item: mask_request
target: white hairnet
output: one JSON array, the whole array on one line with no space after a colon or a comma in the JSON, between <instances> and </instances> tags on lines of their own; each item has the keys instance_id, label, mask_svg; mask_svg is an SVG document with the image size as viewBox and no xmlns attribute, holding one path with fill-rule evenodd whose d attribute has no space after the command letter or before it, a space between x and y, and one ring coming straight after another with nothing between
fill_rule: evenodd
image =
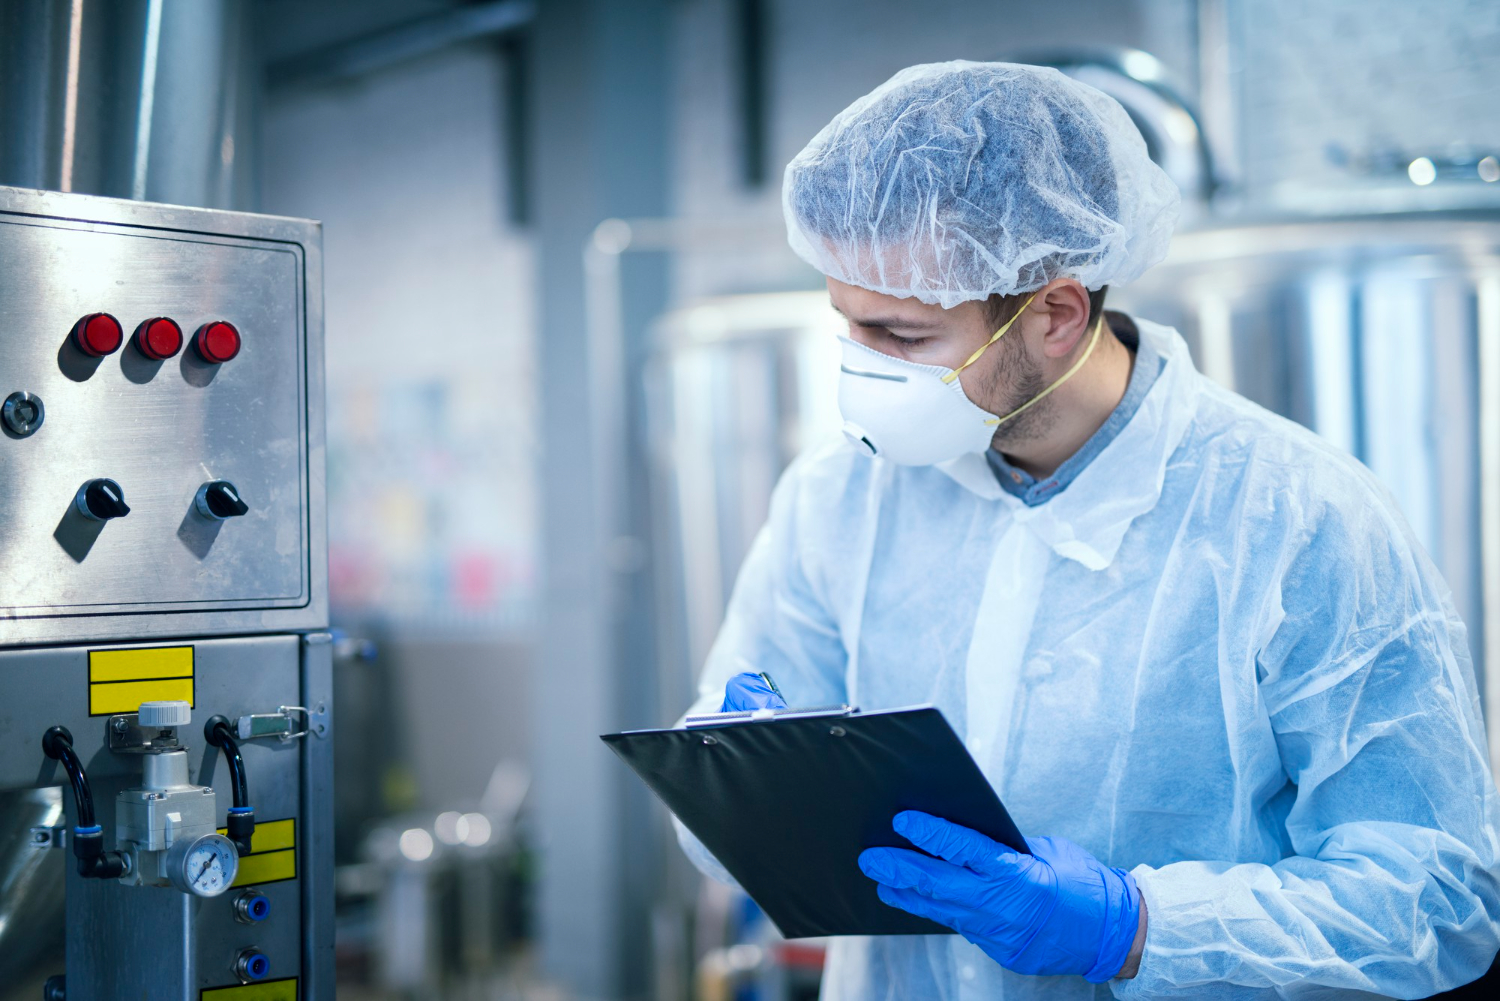
<instances>
[{"instance_id":1,"label":"white hairnet","mask_svg":"<svg viewBox=\"0 0 1500 1001\"><path fill-rule=\"evenodd\" d=\"M957 61L908 67L837 115L786 167L782 200L792 249L821 272L847 284L950 308L963 301L1036 290L1057 277L1073 277L1090 289L1132 281L1165 255L1181 199L1175 185L1149 157L1139 130L1116 100L1055 70L1020 64Z\"/></svg>"}]
</instances>

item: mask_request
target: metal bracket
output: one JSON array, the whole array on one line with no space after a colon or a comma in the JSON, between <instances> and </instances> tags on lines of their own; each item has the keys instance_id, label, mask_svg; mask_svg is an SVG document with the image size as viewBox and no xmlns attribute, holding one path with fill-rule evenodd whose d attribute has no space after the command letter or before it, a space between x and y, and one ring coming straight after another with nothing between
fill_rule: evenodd
<instances>
[{"instance_id":1,"label":"metal bracket","mask_svg":"<svg viewBox=\"0 0 1500 1001\"><path fill-rule=\"evenodd\" d=\"M30 828L30 843L32 847L41 849L50 848L64 848L66 844L67 827L54 827L38 826Z\"/></svg>"},{"instance_id":2,"label":"metal bracket","mask_svg":"<svg viewBox=\"0 0 1500 1001\"><path fill-rule=\"evenodd\" d=\"M177 739L175 729L165 730L154 728L143 728L138 725L138 713L115 714L109 718L106 728L109 750L118 753L138 753L142 754L159 753L166 750L186 749Z\"/></svg>"},{"instance_id":3,"label":"metal bracket","mask_svg":"<svg viewBox=\"0 0 1500 1001\"><path fill-rule=\"evenodd\" d=\"M309 730L321 739L326 739L329 725L329 716L326 704L318 703L308 714L307 719Z\"/></svg>"},{"instance_id":4,"label":"metal bracket","mask_svg":"<svg viewBox=\"0 0 1500 1001\"><path fill-rule=\"evenodd\" d=\"M275 737L284 742L302 738L311 733L321 738L326 737L327 723L326 706L320 705L312 710L299 706L280 706L276 713L243 715L238 718L236 726L236 736L241 740Z\"/></svg>"}]
</instances>

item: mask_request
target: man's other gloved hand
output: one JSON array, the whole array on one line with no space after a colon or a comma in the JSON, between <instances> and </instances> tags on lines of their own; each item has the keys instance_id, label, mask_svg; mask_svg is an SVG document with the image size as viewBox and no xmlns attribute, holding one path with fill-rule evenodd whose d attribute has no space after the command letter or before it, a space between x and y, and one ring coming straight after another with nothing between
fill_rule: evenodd
<instances>
[{"instance_id":1,"label":"man's other gloved hand","mask_svg":"<svg viewBox=\"0 0 1500 1001\"><path fill-rule=\"evenodd\" d=\"M1028 839L1033 855L1020 854L975 831L918 811L905 811L895 816L894 830L934 857L899 848L873 848L860 853L859 864L865 874L879 883L878 894L884 902L954 929L1007 969L1033 975L1077 974L1096 984L1116 977L1127 960L1138 928L1141 896L1132 877L1124 870L1107 867L1077 845L1062 838Z\"/></svg>"},{"instance_id":2,"label":"man's other gloved hand","mask_svg":"<svg viewBox=\"0 0 1500 1001\"><path fill-rule=\"evenodd\" d=\"M764 679L757 673L747 672L736 675L729 680L720 712L743 711L765 708L787 708L787 703L767 685Z\"/></svg>"}]
</instances>

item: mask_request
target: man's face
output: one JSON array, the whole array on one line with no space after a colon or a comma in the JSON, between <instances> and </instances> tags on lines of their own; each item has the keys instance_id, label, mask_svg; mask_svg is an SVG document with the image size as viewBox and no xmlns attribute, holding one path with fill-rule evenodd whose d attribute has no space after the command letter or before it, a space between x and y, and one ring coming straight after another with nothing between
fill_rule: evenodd
<instances>
[{"instance_id":1,"label":"man's face","mask_svg":"<svg viewBox=\"0 0 1500 1001\"><path fill-rule=\"evenodd\" d=\"M833 308L847 320L850 339L874 350L915 363L956 369L991 338L998 325L992 325L984 302L968 301L949 309L912 298L898 298L826 278ZM1032 357L1021 331L1023 320L1018 320L1005 335L959 376L968 399L995 416L1007 414L1039 394L1045 386L1041 367ZM995 445L1025 440L1039 434L1047 425L1050 398L998 429Z\"/></svg>"}]
</instances>

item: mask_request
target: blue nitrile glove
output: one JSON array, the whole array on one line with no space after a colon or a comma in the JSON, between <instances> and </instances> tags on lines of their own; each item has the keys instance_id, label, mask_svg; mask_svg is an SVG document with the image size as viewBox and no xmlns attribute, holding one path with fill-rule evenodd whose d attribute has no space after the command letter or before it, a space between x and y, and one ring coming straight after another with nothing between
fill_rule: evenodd
<instances>
[{"instance_id":1,"label":"blue nitrile glove","mask_svg":"<svg viewBox=\"0 0 1500 1001\"><path fill-rule=\"evenodd\" d=\"M743 711L764 708L787 708L787 703L767 685L765 681L758 673L747 672L733 676L726 685L725 697L720 712Z\"/></svg>"},{"instance_id":2,"label":"blue nitrile glove","mask_svg":"<svg viewBox=\"0 0 1500 1001\"><path fill-rule=\"evenodd\" d=\"M1007 969L1033 975L1077 974L1096 984L1114 978L1128 958L1139 923L1140 895L1133 878L1124 870L1107 867L1077 845L1063 838L1027 839L1034 855L1020 854L970 829L921 812L905 811L894 817L894 830L936 858L900 848L869 848L859 856L862 872L879 883L878 894L884 902L954 929Z\"/></svg>"}]
</instances>

